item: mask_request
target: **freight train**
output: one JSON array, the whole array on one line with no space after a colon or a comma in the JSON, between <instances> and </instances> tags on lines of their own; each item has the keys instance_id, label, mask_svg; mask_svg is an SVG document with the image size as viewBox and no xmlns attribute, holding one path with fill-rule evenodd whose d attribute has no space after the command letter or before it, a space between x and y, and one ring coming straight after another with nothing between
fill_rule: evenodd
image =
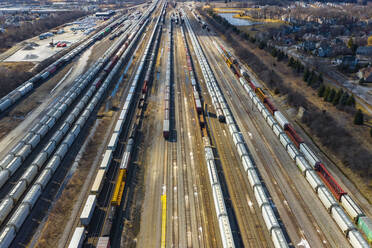
<instances>
[{"instance_id":1,"label":"freight train","mask_svg":"<svg viewBox=\"0 0 372 248\"><path fill-rule=\"evenodd\" d=\"M118 143L118 139L129 116L131 111L137 87L139 85L140 79L144 69L147 58L150 54L150 61L145 75L151 74L153 63L150 62L156 60L157 50L161 34L161 29L162 27L160 22L161 18L158 18L156 25L141 60L125 102L121 111L105 153L93 184L91 188L91 195L98 195L100 192L105 178L105 174L111 163L112 155L116 148L116 144ZM139 118L138 117L129 133L128 141L123 153L115 186L111 201L112 208L110 214L115 211L115 207L120 205L123 194L126 181L126 177L129 170L136 137ZM79 242L80 245L86 237L82 235L80 229L87 227L90 221L84 222L86 223L81 222L85 227L77 227L74 231L81 235L77 235L76 240L72 239L70 243ZM110 243L110 239L107 237L100 237L97 247L109 247ZM162 10L164 13L166 5L164 3ZM152 46L154 47L153 52L149 53ZM156 38L155 36L156 30L158 32ZM93 204L89 205L94 209ZM141 99L144 99L143 93Z\"/></svg>"},{"instance_id":2,"label":"freight train","mask_svg":"<svg viewBox=\"0 0 372 248\"><path fill-rule=\"evenodd\" d=\"M219 224L223 247L235 247L233 236L227 211L220 183L217 174L214 155L213 154L212 146L210 145L210 141L206 131L206 127L204 119L204 113L203 109L201 105L201 100L199 96L198 86L192 65L191 58L188 46L183 27L181 27L181 32L183 40L185 45L185 49L187 60L187 65L188 69L193 90L194 103L195 109L198 115L200 125L203 138L205 159L209 176L209 180L212 188L214 202L216 207L216 213L217 219Z\"/></svg>"},{"instance_id":3,"label":"freight train","mask_svg":"<svg viewBox=\"0 0 372 248\"><path fill-rule=\"evenodd\" d=\"M269 99L260 85L251 80L246 70L240 68L240 74L235 73L236 68L232 69L234 73L242 83L243 85L247 83L256 94L260 100L275 118L278 123L298 149L302 152L324 181L327 184L334 195L340 202L341 196L346 194L339 185L334 178L330 174L323 164L315 156L304 142L300 135L296 132L294 128L284 116L275 106ZM222 54L227 60L228 65L232 62L228 62L235 59L230 52L226 52L226 49L220 45L223 52Z\"/></svg>"},{"instance_id":4,"label":"freight train","mask_svg":"<svg viewBox=\"0 0 372 248\"><path fill-rule=\"evenodd\" d=\"M336 222L348 238L351 244L355 247L368 247L360 233L354 227L338 204L331 199L333 199L329 194L328 188L333 196L338 200L352 219L362 230L366 235L368 240L372 242L372 224L359 207L341 187L323 164L305 143L299 134L295 130L291 124L269 99L260 84L257 83L247 70L238 64L240 71L240 75L235 73L235 68L231 70L236 76L262 114L269 125L285 147L292 159L294 159L297 165L313 188L317 193L322 202L327 208ZM231 53L223 52L227 50L220 45L221 49L217 49L226 62L226 58L233 60ZM229 68L231 68L230 63L227 61ZM320 177L324 184L318 179ZM315 177L315 172L319 177ZM297 150L301 151L301 155Z\"/></svg>"},{"instance_id":5,"label":"freight train","mask_svg":"<svg viewBox=\"0 0 372 248\"><path fill-rule=\"evenodd\" d=\"M163 135L165 139L168 139L170 135L170 129L171 131L170 122L170 111L171 95L171 91L172 69L173 69L172 62L173 64L172 57L173 48L172 50L173 43L172 38L172 22L169 22L168 29L168 36L167 49L168 53L167 56L166 71L166 75L164 91L164 112L163 131Z\"/></svg>"},{"instance_id":6,"label":"freight train","mask_svg":"<svg viewBox=\"0 0 372 248\"><path fill-rule=\"evenodd\" d=\"M230 111L221 91L218 86L207 60L195 35L187 18L184 13L186 26L189 32L196 56L202 69L203 74L207 87L209 93L212 98L212 102L217 112L217 107L220 108L223 113L238 154L241 159L244 170L253 189L257 200L268 231L271 237L275 247L285 248L289 246L285 237L282 229L272 207L273 203L269 201L269 197L263 189L263 186L258 176L258 172L248 153L245 143L240 134L239 129ZM224 247L234 247L234 243L231 231L231 227L228 227L228 218L224 219L221 217L225 216L223 200L223 195L219 193L216 172L213 165L213 153L209 144L209 140L205 138L205 148L206 160L208 164L208 169L212 186L216 209L223 243ZM216 101L214 104L213 101L214 96Z\"/></svg>"},{"instance_id":7,"label":"freight train","mask_svg":"<svg viewBox=\"0 0 372 248\"><path fill-rule=\"evenodd\" d=\"M62 160L81 131L83 126L108 87L109 86L113 76L127 57L135 42L131 42L130 47L125 51L125 55L121 57L100 88L93 96L93 94L96 89L95 85L91 85L89 90L76 106L65 121L66 122L55 134L46 147L47 150L41 152L35 159L35 161L40 160L42 166L54 150L57 149L53 156L49 161L44 169L40 168L33 162L22 177L22 182L29 185L29 190L12 215L2 231L0 237L0 243L2 247L8 247L19 231L43 191L60 165ZM72 96L77 97L84 87L80 86L83 81L86 86L93 78L100 68L98 64L102 64L109 59L108 55L115 52L114 46L107 50L105 54L107 57L100 61L84 74L84 76L78 79L78 87L74 86L70 89L77 92L68 92ZM144 30L145 25L141 26L136 25L135 34L129 38L137 41L139 37ZM61 106L65 111L68 107L67 102L72 103L73 99L65 97ZM5 216L9 214L9 203L6 209L2 208L1 216ZM17 193L20 197L27 188L25 187L18 187L14 190L18 192L20 188L22 193ZM60 116L64 113L59 109L51 109ZM83 218L83 222L86 224L89 218ZM31 182L37 176L39 177L35 181L31 186ZM54 117L50 123L55 123L56 119ZM85 215L89 217L89 211L85 211ZM56 147L61 140L62 142L58 148ZM44 136L48 129L42 132ZM13 205L16 198L12 198ZM46 119L48 124L49 115ZM80 111L84 114L79 115ZM121 46L120 42L116 44ZM38 175L38 169L41 173ZM88 100L92 96L91 101ZM52 140L57 138L57 141ZM89 204L92 206L95 204ZM67 136L63 139L66 134Z\"/></svg>"}]
</instances>

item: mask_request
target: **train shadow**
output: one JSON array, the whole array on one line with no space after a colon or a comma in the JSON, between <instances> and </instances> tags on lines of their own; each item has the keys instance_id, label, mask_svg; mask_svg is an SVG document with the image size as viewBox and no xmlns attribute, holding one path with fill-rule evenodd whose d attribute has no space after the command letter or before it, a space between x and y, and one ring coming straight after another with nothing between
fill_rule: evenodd
<instances>
[{"instance_id":1,"label":"train shadow","mask_svg":"<svg viewBox=\"0 0 372 248\"><path fill-rule=\"evenodd\" d=\"M236 215L234 209L232 205L231 198L228 190L226 181L222 167L222 163L218 155L217 155L215 159L215 163L217 172L221 187L222 193L224 197L226 209L230 223L231 229L233 235L235 246L236 247L244 247L244 245L241 236L241 232L238 224ZM218 154L216 148L213 148L213 150L214 154Z\"/></svg>"}]
</instances>

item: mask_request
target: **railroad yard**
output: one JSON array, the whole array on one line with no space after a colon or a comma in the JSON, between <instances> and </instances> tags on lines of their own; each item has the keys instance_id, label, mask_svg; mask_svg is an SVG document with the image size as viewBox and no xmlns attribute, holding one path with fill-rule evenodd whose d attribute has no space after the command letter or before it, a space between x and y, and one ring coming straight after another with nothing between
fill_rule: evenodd
<instances>
[{"instance_id":1,"label":"railroad yard","mask_svg":"<svg viewBox=\"0 0 372 248\"><path fill-rule=\"evenodd\" d=\"M252 70L239 62L238 56L204 21L196 11L194 2L155 1L131 7L130 11L118 12L67 53L0 100L0 247L103 247L357 247L370 247L372 239L371 205L350 183L327 167L327 162L308 137L279 109Z\"/></svg>"}]
</instances>

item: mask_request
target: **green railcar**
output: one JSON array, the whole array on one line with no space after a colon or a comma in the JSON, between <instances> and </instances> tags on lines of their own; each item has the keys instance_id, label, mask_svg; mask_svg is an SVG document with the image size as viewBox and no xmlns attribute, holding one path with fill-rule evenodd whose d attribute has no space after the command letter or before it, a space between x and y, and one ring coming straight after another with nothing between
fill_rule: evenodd
<instances>
[{"instance_id":1,"label":"green railcar","mask_svg":"<svg viewBox=\"0 0 372 248\"><path fill-rule=\"evenodd\" d=\"M358 222L358 226L363 232L366 235L368 242L372 242L372 220L365 216L361 216L363 217L359 217Z\"/></svg>"}]
</instances>

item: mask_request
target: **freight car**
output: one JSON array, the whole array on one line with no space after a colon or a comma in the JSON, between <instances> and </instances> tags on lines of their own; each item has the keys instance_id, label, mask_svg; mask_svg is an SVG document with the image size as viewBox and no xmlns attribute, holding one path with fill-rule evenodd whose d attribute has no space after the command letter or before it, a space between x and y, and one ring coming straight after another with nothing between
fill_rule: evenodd
<instances>
[{"instance_id":1,"label":"freight car","mask_svg":"<svg viewBox=\"0 0 372 248\"><path fill-rule=\"evenodd\" d=\"M116 182L113 195L112 197L111 204L115 206L119 206L121 202L122 196L124 190L125 184L126 174L126 170L119 170L119 174L116 180Z\"/></svg>"},{"instance_id":2,"label":"freight car","mask_svg":"<svg viewBox=\"0 0 372 248\"><path fill-rule=\"evenodd\" d=\"M364 215L360 209L341 188L321 163L314 153L310 150L306 144L302 142L299 137L294 137L297 135L291 125L280 111L273 111L275 119L272 117L271 112L261 107L262 103L256 95L255 93L256 87L250 87L250 85L244 78L240 78L240 82L254 103L258 108L273 131L278 137L290 156L304 175L305 178L317 194L320 200L329 212L340 228L344 233L353 247L368 247L368 245L360 233L349 219L338 203L337 200L339 201L346 211L352 218L355 221L363 217ZM298 145L300 152L296 148L294 144ZM263 100L268 98L259 97ZM320 178L316 176L320 174ZM332 196L335 195L336 199ZM328 190L329 187L331 191Z\"/></svg>"},{"instance_id":3,"label":"freight car","mask_svg":"<svg viewBox=\"0 0 372 248\"><path fill-rule=\"evenodd\" d=\"M171 90L171 85L172 63L172 44L173 46L172 37L172 22L170 22L168 28L168 37L167 48L168 52L167 57L166 71L166 75L164 93L164 110L163 131L163 138L168 139L170 135L170 112Z\"/></svg>"},{"instance_id":4,"label":"freight car","mask_svg":"<svg viewBox=\"0 0 372 248\"><path fill-rule=\"evenodd\" d=\"M315 169L326 184L328 187L332 192L338 201L342 200L341 199L341 196L346 194L330 173L328 171L322 163L317 163L315 167Z\"/></svg>"},{"instance_id":5,"label":"freight car","mask_svg":"<svg viewBox=\"0 0 372 248\"><path fill-rule=\"evenodd\" d=\"M223 247L229 247L233 248L235 245L230 223L222 191L217 172L212 148L209 146L204 146L204 150L206 163L208 170L209 177L213 195L214 202L215 206L216 214L218 220ZM207 138L209 137L204 137Z\"/></svg>"},{"instance_id":6,"label":"freight car","mask_svg":"<svg viewBox=\"0 0 372 248\"><path fill-rule=\"evenodd\" d=\"M69 244L68 248L78 248L82 247L84 241L86 236L86 231L84 227L76 227L75 230L71 240Z\"/></svg>"},{"instance_id":7,"label":"freight car","mask_svg":"<svg viewBox=\"0 0 372 248\"><path fill-rule=\"evenodd\" d=\"M207 87L214 105L218 103L231 133L237 151L242 161L243 166L247 174L253 189L261 184L260 180L249 156L234 119L222 94L215 80L210 81L206 80ZM262 214L268 230L276 247L289 247L274 213L270 203L268 202L261 205ZM196 52L198 60L202 67L205 67L209 78L213 78L213 75L208 65L207 60L203 55L202 50L192 30L187 18L185 18L186 27L188 28L194 48ZM234 247L233 239L226 239L230 233L226 230L227 225L220 224L220 231L224 245L224 247ZM215 204L218 216L224 216L223 213L218 212L225 209L222 206L223 201L222 194L218 193L220 191L215 186L214 190L214 199L220 199L215 201ZM208 166L208 169L212 185L218 185L214 180L218 179L217 173L213 173L213 166ZM208 145L205 145L206 160L212 165L213 152L208 150ZM257 198L258 202L261 199L268 199L264 192L261 198ZM228 223L226 219L224 223Z\"/></svg>"},{"instance_id":8,"label":"freight car","mask_svg":"<svg viewBox=\"0 0 372 248\"><path fill-rule=\"evenodd\" d=\"M93 215L93 213L95 209L97 201L96 195L89 195L87 199L82 212L80 216L80 223L84 226L88 226L90 222Z\"/></svg>"},{"instance_id":9,"label":"freight car","mask_svg":"<svg viewBox=\"0 0 372 248\"><path fill-rule=\"evenodd\" d=\"M240 70L238 62L238 60L229 52L221 45L218 46L217 43L215 43L215 46L218 47L218 50L220 54L224 57L224 59L228 66L237 77L238 78L240 78L241 77Z\"/></svg>"},{"instance_id":10,"label":"freight car","mask_svg":"<svg viewBox=\"0 0 372 248\"><path fill-rule=\"evenodd\" d=\"M51 142L55 142L53 139L57 140L56 143L62 141L54 155L49 161L36 180L24 197L20 205L16 208L14 213L10 218L4 229L1 231L0 242L3 247L8 247L19 231L21 227L39 198L42 192L61 163L61 161L68 151L72 143L79 133L87 118L97 105L105 90L109 87L112 76L111 74L105 81L88 104L88 100L85 96L70 114L71 115L64 121L66 122L56 134L52 138ZM44 126L40 124L31 129L32 134L36 134L39 128L41 128L44 136L48 127L56 122L54 117L49 121L43 117ZM22 176L21 180L28 183L36 177L35 169L38 165L33 164L26 171L24 175L28 178ZM73 102L65 98L61 106L65 111L68 105L66 103L70 104ZM139 31L134 38L135 42L144 30L145 26L138 27ZM54 149L49 149L49 144L42 153L50 155ZM80 117L74 113L79 108L81 112L86 104L84 113ZM112 73L116 73L124 58L121 58L120 62L111 73ZM84 87L74 87L73 91L81 92ZM94 89L93 84L88 94L92 96ZM92 70L98 72L97 67L93 66ZM89 74L88 78L92 79L94 75L90 73ZM78 117L76 123L72 126L74 119ZM53 116L55 115L48 112L47 116ZM24 150L23 154L27 153L26 149L21 149ZM61 114L58 108L57 115ZM68 133L68 134L63 140L63 136ZM128 53L123 57L128 57ZM87 85L88 81L83 84ZM135 45L131 42L131 46ZM79 94L71 94L76 96ZM147 19L146 24L149 23ZM98 64L102 62L97 61ZM70 131L68 129L72 127Z\"/></svg>"},{"instance_id":11,"label":"freight car","mask_svg":"<svg viewBox=\"0 0 372 248\"><path fill-rule=\"evenodd\" d=\"M109 237L100 237L98 240L96 248L110 248L110 241Z\"/></svg>"},{"instance_id":12,"label":"freight car","mask_svg":"<svg viewBox=\"0 0 372 248\"><path fill-rule=\"evenodd\" d=\"M104 182L105 174L106 170L104 169L99 169L97 173L92 186L90 192L93 194L99 194Z\"/></svg>"}]
</instances>

